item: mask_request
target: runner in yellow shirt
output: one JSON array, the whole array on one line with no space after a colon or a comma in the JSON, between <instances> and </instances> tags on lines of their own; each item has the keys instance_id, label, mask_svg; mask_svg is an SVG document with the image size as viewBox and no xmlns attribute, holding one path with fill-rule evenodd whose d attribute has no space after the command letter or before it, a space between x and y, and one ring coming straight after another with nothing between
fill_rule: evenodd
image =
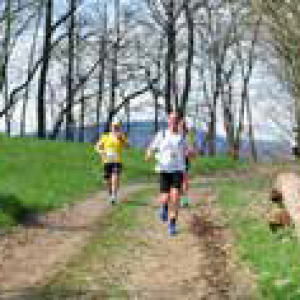
<instances>
[{"instance_id":1,"label":"runner in yellow shirt","mask_svg":"<svg viewBox=\"0 0 300 300\"><path fill-rule=\"evenodd\" d=\"M117 192L119 188L120 179L120 175L122 171L122 152L123 148L128 146L127 140L125 136L121 131L120 123L116 122L112 122L110 126L110 132L102 135L95 147L96 150L100 155L104 164L104 179L106 180L109 196L109 200L112 204L116 203L117 197Z\"/></svg>"}]
</instances>

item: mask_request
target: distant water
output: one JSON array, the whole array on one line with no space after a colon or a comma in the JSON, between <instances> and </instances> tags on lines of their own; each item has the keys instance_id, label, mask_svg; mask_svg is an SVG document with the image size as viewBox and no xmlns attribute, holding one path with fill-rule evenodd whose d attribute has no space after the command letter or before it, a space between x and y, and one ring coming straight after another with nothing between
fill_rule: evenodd
<instances>
[{"instance_id":1,"label":"distant water","mask_svg":"<svg viewBox=\"0 0 300 300\"><path fill-rule=\"evenodd\" d=\"M128 127L127 124L122 125L122 130L126 135L129 142L132 146L139 147L144 147L149 144L149 143L155 134L155 128L153 122L132 122ZM104 124L102 124L98 127L87 127L85 130L85 135L84 142L95 142L98 138L104 131ZM166 129L166 122L162 122L158 124L159 130ZM79 134L78 130L75 130L75 139L79 141Z\"/></svg>"},{"instance_id":2,"label":"distant water","mask_svg":"<svg viewBox=\"0 0 300 300\"><path fill-rule=\"evenodd\" d=\"M148 145L155 135L154 126L154 122L131 122L129 128L126 123L122 125L122 130L127 136L129 142L132 146L145 148ZM291 158L291 147L287 142L273 141L257 140L256 143L257 150L260 160L266 161L279 158ZM102 124L98 127L94 126L86 127L84 133L84 142L95 143L104 130L104 124ZM227 153L227 144L224 136L216 135L215 144L217 153ZM200 130L196 130L195 135L195 142L199 149L203 147L203 139L204 133ZM249 157L249 145L248 140L243 140L241 146L241 157L243 158ZM80 132L78 128L74 128L74 135L75 141L79 141L79 136ZM159 130L165 129L167 125L166 122L159 122ZM61 131L58 139L65 139L65 132ZM205 154L208 149L203 149Z\"/></svg>"}]
</instances>

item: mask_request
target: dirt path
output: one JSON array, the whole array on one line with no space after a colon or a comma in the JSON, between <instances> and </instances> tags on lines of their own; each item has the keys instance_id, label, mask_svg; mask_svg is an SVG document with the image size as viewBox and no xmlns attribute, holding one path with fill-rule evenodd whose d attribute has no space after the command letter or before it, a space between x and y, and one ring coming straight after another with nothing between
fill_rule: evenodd
<instances>
[{"instance_id":1,"label":"dirt path","mask_svg":"<svg viewBox=\"0 0 300 300\"><path fill-rule=\"evenodd\" d=\"M79 296L74 296L46 299L115 299L154 300L205 299L214 300L239 299L243 300L254 299L255 281L250 271L239 263L232 246L233 238L215 201L214 192L208 188L192 189L189 194L193 204L188 208L180 211L179 227L180 233L175 237L170 238L167 233L166 224L162 224L155 214L156 205L151 203L140 208L137 215L137 221L139 225L126 232L127 245L122 250L122 254L116 254L110 257L100 258L96 255L88 267L84 266L85 271L82 277L89 282L85 287L90 293ZM0 242L0 299L23 299L21 295L31 295L28 289L39 287L55 278L56 274L68 272L76 275L76 270L65 270L67 263L79 254L90 240L92 234L96 235L94 226L100 218L104 217L109 208L107 202L101 201L105 195L101 193L84 202L79 203L68 209L50 214L33 227L19 230L7 239ZM104 291L107 287L104 282L111 282L122 292L119 297L110 296ZM124 196L144 188L144 186L135 186L125 189Z\"/></svg>"},{"instance_id":2,"label":"dirt path","mask_svg":"<svg viewBox=\"0 0 300 300\"><path fill-rule=\"evenodd\" d=\"M96 223L109 209L108 203L104 200L106 194L102 192L82 202L56 212L50 213L46 216L42 217L25 227L16 228L13 233L4 238L0 239L0 299L9 299L15 295L22 295L27 293L27 291L42 284L51 278L65 266L68 261L84 247L93 232L93 227ZM122 190L122 197L145 187L141 185L136 186L130 186Z\"/></svg>"},{"instance_id":3,"label":"dirt path","mask_svg":"<svg viewBox=\"0 0 300 300\"><path fill-rule=\"evenodd\" d=\"M126 299L167 299L206 299L215 300L238 299L253 299L254 289L253 279L250 273L245 268L240 266L232 248L232 237L220 212L213 204L214 197L210 192L201 190L192 190L190 194L193 202L193 208L185 209L181 211L179 220L180 232L178 236L171 238L167 236L166 224L161 224L153 214L153 208L149 205L140 217L142 226L132 234L131 240L135 241L135 247L129 247L127 255L124 254L113 261L113 268L108 273L127 294ZM114 270L122 270L122 276L118 275ZM200 197L201 205L197 206ZM97 267L97 272L102 268Z\"/></svg>"}]
</instances>

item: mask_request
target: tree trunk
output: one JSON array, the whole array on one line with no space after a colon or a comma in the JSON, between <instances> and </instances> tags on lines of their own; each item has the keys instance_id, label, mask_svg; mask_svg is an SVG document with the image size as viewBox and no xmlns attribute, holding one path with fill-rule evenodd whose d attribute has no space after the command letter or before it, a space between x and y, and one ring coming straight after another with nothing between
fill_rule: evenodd
<instances>
[{"instance_id":1,"label":"tree trunk","mask_svg":"<svg viewBox=\"0 0 300 300\"><path fill-rule=\"evenodd\" d=\"M11 110L7 112L5 116L5 131L7 136L10 137L11 135L11 123L13 112L13 110ZM9 99L9 83L8 74L6 74L5 81L4 89L5 99L5 103L8 103ZM8 64L6 64L6 67L8 67Z\"/></svg>"},{"instance_id":2,"label":"tree trunk","mask_svg":"<svg viewBox=\"0 0 300 300\"><path fill-rule=\"evenodd\" d=\"M107 125L111 122L114 115L113 113L115 109L116 105L116 93L118 82L118 76L117 72L118 66L118 56L119 48L120 26L120 0L115 0L114 4L115 14L114 20L115 22L115 41L113 45L113 53L111 71L110 95L109 112L107 120Z\"/></svg>"},{"instance_id":3,"label":"tree trunk","mask_svg":"<svg viewBox=\"0 0 300 300\"><path fill-rule=\"evenodd\" d=\"M228 156L234 158L235 156L234 131L235 125L234 121L235 121L232 108L232 86L231 82L229 82L228 91L228 96L227 94L228 99L225 99L226 95L225 95L222 87L222 91L221 96L223 107L224 127L225 128L226 136L227 148L227 152Z\"/></svg>"},{"instance_id":4,"label":"tree trunk","mask_svg":"<svg viewBox=\"0 0 300 300\"><path fill-rule=\"evenodd\" d=\"M67 97L67 106L71 108L66 112L66 140L72 141L74 138L74 118L73 114L74 96L74 74L75 52L75 16L76 0L70 0L70 9L73 13L71 14L69 22L68 35L68 44L69 49L68 58L68 64Z\"/></svg>"},{"instance_id":5,"label":"tree trunk","mask_svg":"<svg viewBox=\"0 0 300 300\"><path fill-rule=\"evenodd\" d=\"M106 37L107 33L107 6L105 2L104 6L103 25L102 31L103 29L102 35L99 42L99 59L101 59L101 62L99 70L99 80L98 85L99 93L98 100L96 106L96 122L98 130L99 130L100 126L100 117L104 94L105 79L106 59L106 55L103 54L107 51L107 41Z\"/></svg>"},{"instance_id":6,"label":"tree trunk","mask_svg":"<svg viewBox=\"0 0 300 300\"><path fill-rule=\"evenodd\" d=\"M192 11L190 8L188 2L185 6L185 14L187 22L188 38L188 50L187 48L188 53L186 65L185 70L185 83L182 95L180 112L181 111L182 115L185 115L187 105L191 88L192 71L194 54L194 22L193 18Z\"/></svg>"},{"instance_id":7,"label":"tree trunk","mask_svg":"<svg viewBox=\"0 0 300 300\"><path fill-rule=\"evenodd\" d=\"M169 0L167 7L167 52L165 58L165 107L167 115L173 110L172 99L174 96L172 92L174 91L173 87L174 81L173 83L174 78L175 62L176 57L175 53L176 39L176 21L174 15L174 0Z\"/></svg>"},{"instance_id":8,"label":"tree trunk","mask_svg":"<svg viewBox=\"0 0 300 300\"><path fill-rule=\"evenodd\" d=\"M296 125L294 129L293 130L295 134L295 145L293 149L293 153L295 156L295 157L299 159L300 157L300 100L299 100L300 98L296 96L295 99L296 99L295 104L295 121Z\"/></svg>"},{"instance_id":9,"label":"tree trunk","mask_svg":"<svg viewBox=\"0 0 300 300\"><path fill-rule=\"evenodd\" d=\"M159 129L158 114L159 110L158 105L158 97L156 96L154 96L154 111L155 109L154 114L154 132L157 133Z\"/></svg>"},{"instance_id":10,"label":"tree trunk","mask_svg":"<svg viewBox=\"0 0 300 300\"><path fill-rule=\"evenodd\" d=\"M46 5L46 10L45 31L43 47L43 59L38 86L37 107L37 114L38 138L46 138L46 116L45 99L46 89L47 75L49 66L51 51L52 29L53 4L52 0L47 0Z\"/></svg>"},{"instance_id":11,"label":"tree trunk","mask_svg":"<svg viewBox=\"0 0 300 300\"><path fill-rule=\"evenodd\" d=\"M159 129L159 95L160 91L159 89L159 85L154 85L153 89L151 89L154 100L154 132L157 133ZM160 39L160 42L158 50L156 56L156 65L155 63L156 69L155 67L156 72L156 76L157 78L161 78L162 74L161 60L163 49L163 39ZM149 80L148 79L149 83L151 79L149 74L148 78Z\"/></svg>"},{"instance_id":12,"label":"tree trunk","mask_svg":"<svg viewBox=\"0 0 300 300\"><path fill-rule=\"evenodd\" d=\"M126 131L128 135L130 132L130 127L131 117L130 102L128 102L125 106L126 122Z\"/></svg>"},{"instance_id":13,"label":"tree trunk","mask_svg":"<svg viewBox=\"0 0 300 300\"><path fill-rule=\"evenodd\" d=\"M246 106L247 106L247 111L249 127L249 144L250 148L251 156L254 162L257 162L258 160L258 156L256 147L255 142L254 132L252 118L252 113L250 105L250 100L248 95Z\"/></svg>"},{"instance_id":14,"label":"tree trunk","mask_svg":"<svg viewBox=\"0 0 300 300\"><path fill-rule=\"evenodd\" d=\"M249 50L248 57L247 62L246 60L247 66L247 71L245 71L244 63L242 60L241 63L243 83L241 95L241 102L242 100L241 106L239 124L236 134L235 148L236 154L236 158L238 158L240 150L241 137L244 127L244 120L245 108L247 108L248 112L249 123L251 123L251 133L249 130L249 135L251 135L251 151L254 159L258 158L257 157L256 151L254 143L254 135L253 131L251 113L249 99L249 85L250 79L252 75L253 70L255 61L255 48L258 38L259 31L261 19L257 19L256 25L251 42L251 46ZM240 57L241 60L241 54Z\"/></svg>"},{"instance_id":15,"label":"tree trunk","mask_svg":"<svg viewBox=\"0 0 300 300\"><path fill-rule=\"evenodd\" d=\"M215 142L216 136L216 105L214 105L209 114L210 114L210 120L208 126L207 141L208 151L208 155L210 156L214 156L216 152Z\"/></svg>"},{"instance_id":16,"label":"tree trunk","mask_svg":"<svg viewBox=\"0 0 300 300\"><path fill-rule=\"evenodd\" d=\"M8 73L8 67L10 51L11 37L11 25L12 21L11 14L11 0L6 0L5 7L5 32L3 49L4 53L4 59L3 63L2 68L0 84L0 93L2 90L4 85L5 104L8 105L9 101L9 93L8 88L9 90ZM5 116L5 122L6 126L5 129L7 136L11 136L11 118L12 112L8 111ZM1 83L2 81L3 83L2 85Z\"/></svg>"},{"instance_id":17,"label":"tree trunk","mask_svg":"<svg viewBox=\"0 0 300 300\"><path fill-rule=\"evenodd\" d=\"M35 26L35 30L34 33L31 47L29 57L27 69L28 70L27 75L28 84L25 90L21 116L20 129L20 136L24 136L26 131L26 114L30 91L30 75L32 71L32 67L34 63L34 58L36 50L38 32L39 28L42 18L43 4L41 0L38 10L38 14Z\"/></svg>"},{"instance_id":18,"label":"tree trunk","mask_svg":"<svg viewBox=\"0 0 300 300\"><path fill-rule=\"evenodd\" d=\"M84 142L85 140L84 135L85 137L85 99L85 86L83 85L81 89L81 96L83 100L81 101L80 114L79 138L79 142Z\"/></svg>"}]
</instances>

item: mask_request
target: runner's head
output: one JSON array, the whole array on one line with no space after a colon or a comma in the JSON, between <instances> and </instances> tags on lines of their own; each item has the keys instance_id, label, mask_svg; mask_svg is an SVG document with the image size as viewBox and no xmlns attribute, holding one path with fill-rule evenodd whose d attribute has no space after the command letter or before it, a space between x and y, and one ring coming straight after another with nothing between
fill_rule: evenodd
<instances>
[{"instance_id":1,"label":"runner's head","mask_svg":"<svg viewBox=\"0 0 300 300\"><path fill-rule=\"evenodd\" d=\"M117 132L119 131L121 126L120 122L114 121L111 123L110 130L111 128L111 132Z\"/></svg>"},{"instance_id":2,"label":"runner's head","mask_svg":"<svg viewBox=\"0 0 300 300\"><path fill-rule=\"evenodd\" d=\"M177 112L171 112L170 114L169 112L168 119L168 128L169 130L177 132L178 130L179 116Z\"/></svg>"},{"instance_id":3,"label":"runner's head","mask_svg":"<svg viewBox=\"0 0 300 300\"><path fill-rule=\"evenodd\" d=\"M183 133L184 134L186 134L188 132L188 128L187 124L183 118L181 119L180 120L178 126L179 131Z\"/></svg>"}]
</instances>

